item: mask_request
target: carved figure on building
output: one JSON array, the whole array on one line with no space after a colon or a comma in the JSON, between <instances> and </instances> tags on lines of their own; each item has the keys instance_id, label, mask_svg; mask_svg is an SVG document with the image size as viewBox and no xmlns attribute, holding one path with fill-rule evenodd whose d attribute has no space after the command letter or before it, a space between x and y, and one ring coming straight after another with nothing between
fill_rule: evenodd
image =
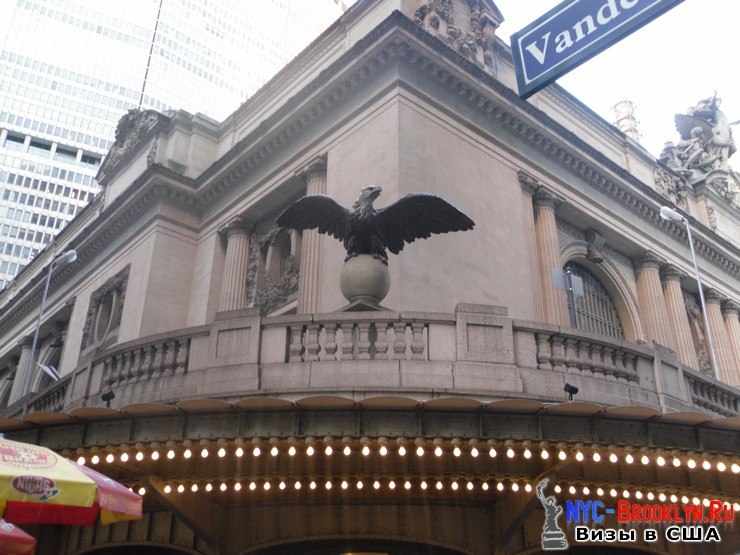
<instances>
[{"instance_id":1,"label":"carved figure on building","mask_svg":"<svg viewBox=\"0 0 740 555\"><path fill-rule=\"evenodd\" d=\"M687 197L691 188L684 176L680 172L680 168L676 170L671 157L675 155L670 151L675 149L674 143L667 143L659 160L660 164L655 167L654 176L654 181L658 192L669 199L676 205L685 210L688 208Z\"/></svg>"},{"instance_id":2,"label":"carved figure on building","mask_svg":"<svg viewBox=\"0 0 740 555\"><path fill-rule=\"evenodd\" d=\"M695 295L684 291L684 298L690 326L692 338L697 356L700 371L711 374L712 369L708 346L701 307L699 301Z\"/></svg>"},{"instance_id":3,"label":"carved figure on building","mask_svg":"<svg viewBox=\"0 0 740 555\"><path fill-rule=\"evenodd\" d=\"M267 314L288 303L295 298L298 292L299 268L299 246L295 243L300 240L299 235L293 236L288 231L273 224L266 232L258 235L255 243L256 264L250 262L250 267L257 269L247 281L255 284L253 300L255 306L259 307L262 313Z\"/></svg>"},{"instance_id":4,"label":"carved figure on building","mask_svg":"<svg viewBox=\"0 0 740 555\"><path fill-rule=\"evenodd\" d=\"M318 229L319 233L328 234L343 242L346 252L346 261L361 255L370 255L388 265L386 249L398 255L406 244L421 238L427 238L434 234L474 229L475 224L470 218L439 197L428 194L409 194L384 209L376 210L372 205L382 191L382 187L372 186L363 189L352 210L348 210L329 197L321 195L305 196L282 213L277 220L278 226L297 230Z\"/></svg>"},{"instance_id":5,"label":"carved figure on building","mask_svg":"<svg viewBox=\"0 0 740 555\"><path fill-rule=\"evenodd\" d=\"M735 172L729 167L729 159L737 150L732 133L732 125L740 122L730 122L720 107L722 100L716 95L702 100L684 114L676 114L675 123L682 140L676 145L667 142L660 159L670 168L686 178L691 185L704 182L713 187L728 200L732 200L737 192L740 180Z\"/></svg>"},{"instance_id":6,"label":"carved figure on building","mask_svg":"<svg viewBox=\"0 0 740 555\"><path fill-rule=\"evenodd\" d=\"M415 22L441 39L465 57L489 70L493 70L494 60L495 32L504 19L501 12L491 0L423 0L414 15Z\"/></svg>"}]
</instances>

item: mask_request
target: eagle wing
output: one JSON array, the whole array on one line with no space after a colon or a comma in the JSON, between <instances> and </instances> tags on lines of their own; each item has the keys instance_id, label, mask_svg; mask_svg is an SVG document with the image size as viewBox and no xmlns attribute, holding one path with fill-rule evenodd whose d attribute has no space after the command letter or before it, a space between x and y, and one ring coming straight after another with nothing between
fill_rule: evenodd
<instances>
[{"instance_id":1,"label":"eagle wing","mask_svg":"<svg viewBox=\"0 0 740 555\"><path fill-rule=\"evenodd\" d=\"M474 228L475 222L446 201L436 196L428 194L409 194L387 207L378 211L375 217L376 226L383 239L385 245L392 253L397 254L403 249L405 243L410 243L419 238L427 238L434 234L469 230Z\"/></svg>"},{"instance_id":2,"label":"eagle wing","mask_svg":"<svg viewBox=\"0 0 740 555\"><path fill-rule=\"evenodd\" d=\"M326 233L341 241L345 239L348 233L350 212L332 199L323 195L311 195L302 198L285 210L278 218L276 224L284 228L302 230L318 228L318 233Z\"/></svg>"}]
</instances>

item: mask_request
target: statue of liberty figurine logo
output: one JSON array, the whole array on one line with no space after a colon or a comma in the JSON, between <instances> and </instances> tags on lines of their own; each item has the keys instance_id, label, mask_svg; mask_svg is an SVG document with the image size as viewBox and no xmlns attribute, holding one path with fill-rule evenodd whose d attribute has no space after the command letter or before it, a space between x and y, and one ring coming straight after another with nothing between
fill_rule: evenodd
<instances>
[{"instance_id":1,"label":"statue of liberty figurine logo","mask_svg":"<svg viewBox=\"0 0 740 555\"><path fill-rule=\"evenodd\" d=\"M542 505L545 513L545 519L541 536L541 547L543 551L558 551L567 550L569 546L566 535L558 524L558 520L564 509L558 504L557 499L553 496L545 496L545 490L549 482L549 478L545 478L536 485L537 497Z\"/></svg>"}]
</instances>

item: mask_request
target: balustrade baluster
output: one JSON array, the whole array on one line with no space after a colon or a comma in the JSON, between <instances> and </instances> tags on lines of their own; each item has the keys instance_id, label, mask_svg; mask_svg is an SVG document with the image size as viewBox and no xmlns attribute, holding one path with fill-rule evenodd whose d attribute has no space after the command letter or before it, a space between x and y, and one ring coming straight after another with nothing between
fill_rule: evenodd
<instances>
[{"instance_id":1,"label":"balustrade baluster","mask_svg":"<svg viewBox=\"0 0 740 555\"><path fill-rule=\"evenodd\" d=\"M360 360L369 360L371 357L370 347L371 349L370 330L371 322L359 322L357 325L358 332L357 351L357 358Z\"/></svg>"},{"instance_id":2,"label":"balustrade baluster","mask_svg":"<svg viewBox=\"0 0 740 555\"><path fill-rule=\"evenodd\" d=\"M388 357L389 344L388 339L388 324L385 322L380 322L375 324L376 337L375 340L375 359L387 359Z\"/></svg>"},{"instance_id":3,"label":"balustrade baluster","mask_svg":"<svg viewBox=\"0 0 740 555\"><path fill-rule=\"evenodd\" d=\"M354 357L355 340L354 323L350 322L342 322L341 325L342 336L341 349L342 360L352 360Z\"/></svg>"},{"instance_id":4,"label":"balustrade baluster","mask_svg":"<svg viewBox=\"0 0 740 555\"><path fill-rule=\"evenodd\" d=\"M424 333L425 324L422 322L412 322L412 341L411 345L412 357L413 359L422 360L426 360L426 347L424 339Z\"/></svg>"},{"instance_id":5,"label":"balustrade baluster","mask_svg":"<svg viewBox=\"0 0 740 555\"><path fill-rule=\"evenodd\" d=\"M324 324L325 338L325 345L319 357L323 360L337 360L337 355L336 355L338 347L336 334L337 330L337 322L329 322Z\"/></svg>"},{"instance_id":6,"label":"balustrade baluster","mask_svg":"<svg viewBox=\"0 0 740 555\"><path fill-rule=\"evenodd\" d=\"M298 324L289 326L290 332L289 357L289 362L298 362L302 361L303 345L303 324Z\"/></svg>"},{"instance_id":7,"label":"balustrade baluster","mask_svg":"<svg viewBox=\"0 0 740 555\"><path fill-rule=\"evenodd\" d=\"M394 338L393 343L393 359L405 359L407 346L406 335L406 322L394 322L393 325Z\"/></svg>"},{"instance_id":8,"label":"balustrade baluster","mask_svg":"<svg viewBox=\"0 0 740 555\"><path fill-rule=\"evenodd\" d=\"M320 352L319 335L320 328L319 324L314 323L306 325L305 350L305 361L314 361L319 360L319 350Z\"/></svg>"},{"instance_id":9,"label":"balustrade baluster","mask_svg":"<svg viewBox=\"0 0 740 555\"><path fill-rule=\"evenodd\" d=\"M551 359L554 370L565 371L565 362L564 339L561 335L554 335L552 338L552 355Z\"/></svg>"},{"instance_id":10,"label":"balustrade baluster","mask_svg":"<svg viewBox=\"0 0 740 555\"><path fill-rule=\"evenodd\" d=\"M536 335L537 362L539 369L548 370L552 370L552 363L551 359L552 355L551 350L550 339L551 335L544 333L537 333Z\"/></svg>"},{"instance_id":11,"label":"balustrade baluster","mask_svg":"<svg viewBox=\"0 0 740 555\"><path fill-rule=\"evenodd\" d=\"M604 372L607 378L611 380L616 380L616 369L614 363L615 348L608 346L604 346L603 350Z\"/></svg>"},{"instance_id":12,"label":"balustrade baluster","mask_svg":"<svg viewBox=\"0 0 740 555\"><path fill-rule=\"evenodd\" d=\"M177 351L175 359L175 368L174 372L177 374L187 372L187 367L190 343L190 338L180 338L177 343Z\"/></svg>"},{"instance_id":13,"label":"balustrade baluster","mask_svg":"<svg viewBox=\"0 0 740 555\"><path fill-rule=\"evenodd\" d=\"M578 340L574 338L569 337L564 340L565 358L565 362L567 371L574 372L578 370Z\"/></svg>"}]
</instances>

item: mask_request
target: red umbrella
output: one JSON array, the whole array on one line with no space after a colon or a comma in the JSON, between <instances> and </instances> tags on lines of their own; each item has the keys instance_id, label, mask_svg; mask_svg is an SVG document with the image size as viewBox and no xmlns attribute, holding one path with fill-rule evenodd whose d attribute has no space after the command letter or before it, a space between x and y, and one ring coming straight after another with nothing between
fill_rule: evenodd
<instances>
[{"instance_id":1,"label":"red umbrella","mask_svg":"<svg viewBox=\"0 0 740 555\"><path fill-rule=\"evenodd\" d=\"M33 555L36 545L36 540L19 528L9 523L0 518L0 555Z\"/></svg>"}]
</instances>

